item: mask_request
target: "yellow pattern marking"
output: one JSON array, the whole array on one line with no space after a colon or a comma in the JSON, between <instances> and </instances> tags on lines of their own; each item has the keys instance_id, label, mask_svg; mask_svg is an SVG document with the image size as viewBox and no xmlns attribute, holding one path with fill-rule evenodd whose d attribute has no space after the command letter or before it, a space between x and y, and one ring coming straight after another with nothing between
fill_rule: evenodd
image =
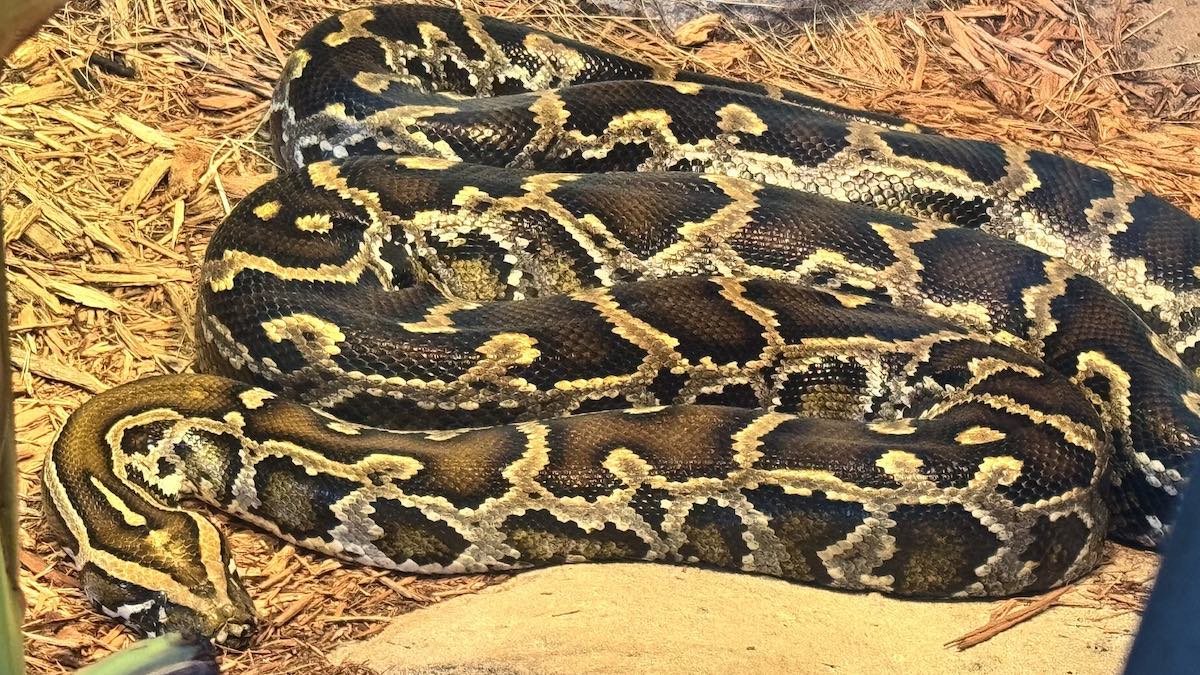
<instances>
[{"instance_id":1,"label":"yellow pattern marking","mask_svg":"<svg viewBox=\"0 0 1200 675\"><path fill-rule=\"evenodd\" d=\"M327 233L332 229L333 225L332 220L329 214L308 214L296 218L295 225L299 230L308 232L319 233Z\"/></svg>"},{"instance_id":2,"label":"yellow pattern marking","mask_svg":"<svg viewBox=\"0 0 1200 675\"><path fill-rule=\"evenodd\" d=\"M748 107L735 103L731 103L718 110L718 127L724 132L733 134L744 133L758 136L767 131L768 127L756 113Z\"/></svg>"},{"instance_id":3,"label":"yellow pattern marking","mask_svg":"<svg viewBox=\"0 0 1200 675\"><path fill-rule=\"evenodd\" d=\"M872 304L873 301L868 297L861 295L851 293L847 293L833 290L826 291L843 306L849 309L855 309L862 306Z\"/></svg>"},{"instance_id":4,"label":"yellow pattern marking","mask_svg":"<svg viewBox=\"0 0 1200 675\"><path fill-rule=\"evenodd\" d=\"M667 84L680 93L686 95L695 95L699 93L704 89L702 84L691 82L667 82L664 84ZM655 79L665 79L656 77Z\"/></svg>"},{"instance_id":5,"label":"yellow pattern marking","mask_svg":"<svg viewBox=\"0 0 1200 675\"><path fill-rule=\"evenodd\" d=\"M1193 391L1188 391L1183 394L1182 399L1184 404L1190 412L1199 417L1200 417L1200 393Z\"/></svg>"},{"instance_id":6,"label":"yellow pattern marking","mask_svg":"<svg viewBox=\"0 0 1200 675\"><path fill-rule=\"evenodd\" d=\"M252 210L255 216L264 221L268 221L277 215L281 208L280 202L272 200L259 205Z\"/></svg>"},{"instance_id":7,"label":"yellow pattern marking","mask_svg":"<svg viewBox=\"0 0 1200 675\"><path fill-rule=\"evenodd\" d=\"M587 67L588 63L576 50L561 44L546 35L531 33L524 38L524 45L529 52L542 60L543 67L531 74L531 86L536 89L544 88L556 80L567 82L574 81Z\"/></svg>"},{"instance_id":8,"label":"yellow pattern marking","mask_svg":"<svg viewBox=\"0 0 1200 675\"><path fill-rule=\"evenodd\" d=\"M401 323L401 327L405 330L424 333L451 333L456 332L453 316L456 312L477 308L477 304L464 301L448 300L432 307L428 310L422 321Z\"/></svg>"},{"instance_id":9,"label":"yellow pattern marking","mask_svg":"<svg viewBox=\"0 0 1200 675\"><path fill-rule=\"evenodd\" d=\"M147 521L145 517L128 506L119 496L114 493L95 476L90 476L90 483L101 493L107 503L115 510L120 513L125 523L133 527L142 527L147 525Z\"/></svg>"},{"instance_id":10,"label":"yellow pattern marking","mask_svg":"<svg viewBox=\"0 0 1200 675\"><path fill-rule=\"evenodd\" d=\"M985 457L980 464L980 468L973 482L992 483L1008 486L1013 484L1020 477L1024 463L1010 455Z\"/></svg>"},{"instance_id":11,"label":"yellow pattern marking","mask_svg":"<svg viewBox=\"0 0 1200 675\"><path fill-rule=\"evenodd\" d=\"M1006 434L1002 431L983 426L974 426L960 432L955 436L955 440L958 444L965 445L976 445L996 442L1006 439Z\"/></svg>"},{"instance_id":12,"label":"yellow pattern marking","mask_svg":"<svg viewBox=\"0 0 1200 675\"><path fill-rule=\"evenodd\" d=\"M898 450L887 450L874 463L889 476L896 478L901 482L906 482L900 479L921 478L920 470L924 465L923 461L911 452Z\"/></svg>"},{"instance_id":13,"label":"yellow pattern marking","mask_svg":"<svg viewBox=\"0 0 1200 675\"><path fill-rule=\"evenodd\" d=\"M327 422L326 427L331 430L340 434L353 436L360 435L361 431L359 426L338 420Z\"/></svg>"},{"instance_id":14,"label":"yellow pattern marking","mask_svg":"<svg viewBox=\"0 0 1200 675\"><path fill-rule=\"evenodd\" d=\"M395 159L398 166L410 169L435 171L447 169L459 163L457 161L449 159L434 157L412 156L402 156Z\"/></svg>"},{"instance_id":15,"label":"yellow pattern marking","mask_svg":"<svg viewBox=\"0 0 1200 675\"><path fill-rule=\"evenodd\" d=\"M324 43L330 47L337 47L343 45L351 39L357 37L363 37L375 39L375 35L365 28L365 23L374 19L374 13L368 9L356 9L340 15L339 20L343 29L331 33L324 38Z\"/></svg>"},{"instance_id":16,"label":"yellow pattern marking","mask_svg":"<svg viewBox=\"0 0 1200 675\"><path fill-rule=\"evenodd\" d=\"M336 324L311 315L298 314L269 320L262 323L264 333L268 339L277 343L287 340L296 344L302 351L307 347L316 347L321 351L323 356L333 356L342 352L338 344L345 340L345 335Z\"/></svg>"},{"instance_id":17,"label":"yellow pattern marking","mask_svg":"<svg viewBox=\"0 0 1200 675\"><path fill-rule=\"evenodd\" d=\"M909 435L915 433L917 430L910 419L898 419L873 422L868 425L868 429L876 433L888 435Z\"/></svg>"},{"instance_id":18,"label":"yellow pattern marking","mask_svg":"<svg viewBox=\"0 0 1200 675\"><path fill-rule=\"evenodd\" d=\"M360 72L353 77L354 84L364 90L374 94L380 94L398 79L393 76L380 73Z\"/></svg>"},{"instance_id":19,"label":"yellow pattern marking","mask_svg":"<svg viewBox=\"0 0 1200 675\"><path fill-rule=\"evenodd\" d=\"M239 393L239 398L243 406L248 410L254 410L263 406L266 401L275 398L275 394L263 389L253 389Z\"/></svg>"},{"instance_id":20,"label":"yellow pattern marking","mask_svg":"<svg viewBox=\"0 0 1200 675\"><path fill-rule=\"evenodd\" d=\"M542 353L535 347L537 340L530 336L519 333L498 333L475 350L484 357L459 378L464 382L491 382L502 378L511 366L532 364Z\"/></svg>"}]
</instances>

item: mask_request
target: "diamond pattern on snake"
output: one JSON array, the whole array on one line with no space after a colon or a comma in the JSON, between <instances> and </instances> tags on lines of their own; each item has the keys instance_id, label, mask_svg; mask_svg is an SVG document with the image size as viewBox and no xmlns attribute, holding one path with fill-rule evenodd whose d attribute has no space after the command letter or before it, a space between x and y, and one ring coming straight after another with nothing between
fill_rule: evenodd
<instances>
[{"instance_id":1,"label":"diamond pattern on snake","mask_svg":"<svg viewBox=\"0 0 1200 675\"><path fill-rule=\"evenodd\" d=\"M272 149L285 172L245 198L211 238L198 291L196 373L144 379L99 395L73 413L44 464L45 514L95 607L146 635L181 630L237 646L252 641L257 619L220 530L192 504L202 501L303 547L367 565L427 574L508 570L567 562L637 560L710 566L838 588L920 597L984 597L1031 593L1074 582L1095 567L1105 538L1155 548L1167 534L1187 464L1200 438L1199 224L1189 214L1115 176L1040 150L948 137L892 117L844 108L776 88L646 65L538 30L450 9L396 4L352 10L313 26L291 54L271 105Z\"/></svg>"}]
</instances>

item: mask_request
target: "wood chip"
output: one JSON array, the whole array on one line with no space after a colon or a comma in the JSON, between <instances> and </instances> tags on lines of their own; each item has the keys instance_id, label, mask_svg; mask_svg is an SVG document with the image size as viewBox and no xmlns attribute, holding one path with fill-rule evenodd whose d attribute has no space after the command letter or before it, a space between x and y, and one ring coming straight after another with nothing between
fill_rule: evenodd
<instances>
[{"instance_id":1,"label":"wood chip","mask_svg":"<svg viewBox=\"0 0 1200 675\"><path fill-rule=\"evenodd\" d=\"M117 113L114 117L115 121L124 129L139 139L155 147L166 149L174 149L177 144L175 140L163 133L136 120L124 113Z\"/></svg>"},{"instance_id":2,"label":"wood chip","mask_svg":"<svg viewBox=\"0 0 1200 675\"><path fill-rule=\"evenodd\" d=\"M1071 78L1073 75L1072 71L1066 68L1052 63L1037 54L1021 48L1018 43L1012 43L1000 40L978 26L971 26L971 31L983 41L1000 49L1012 56L1025 61L1064 78Z\"/></svg>"},{"instance_id":3,"label":"wood chip","mask_svg":"<svg viewBox=\"0 0 1200 675\"><path fill-rule=\"evenodd\" d=\"M26 369L34 374L42 377L76 386L92 394L100 393L109 387L91 374L64 363L52 357L29 353L18 347L14 346L11 351L10 360L13 366L21 370Z\"/></svg>"},{"instance_id":4,"label":"wood chip","mask_svg":"<svg viewBox=\"0 0 1200 675\"><path fill-rule=\"evenodd\" d=\"M293 620L319 596L315 593L309 593L292 602L278 615L271 621L276 626L286 625Z\"/></svg>"},{"instance_id":5,"label":"wood chip","mask_svg":"<svg viewBox=\"0 0 1200 675\"><path fill-rule=\"evenodd\" d=\"M168 178L169 194L175 197L191 195L199 185L200 179L206 170L211 153L209 149L198 144L189 142L181 144L173 156Z\"/></svg>"},{"instance_id":6,"label":"wood chip","mask_svg":"<svg viewBox=\"0 0 1200 675\"><path fill-rule=\"evenodd\" d=\"M38 103L44 103L64 98L75 93L74 89L63 82L57 81L43 85L17 89L16 91L0 99L0 108L23 106Z\"/></svg>"},{"instance_id":7,"label":"wood chip","mask_svg":"<svg viewBox=\"0 0 1200 675\"><path fill-rule=\"evenodd\" d=\"M41 215L40 209L35 205L29 205L15 213L9 212L4 222L3 237L3 243L6 247L12 242L22 237L26 231ZM50 234L43 230L40 234L30 238L31 242L38 246L36 240L38 236L45 236ZM54 239L59 249L65 251L60 242ZM56 252L44 251L51 256L55 256Z\"/></svg>"},{"instance_id":8,"label":"wood chip","mask_svg":"<svg viewBox=\"0 0 1200 675\"><path fill-rule=\"evenodd\" d=\"M432 599L409 588L407 584L404 584L386 577L380 577L379 581L405 599L424 604L432 602Z\"/></svg>"},{"instance_id":9,"label":"wood chip","mask_svg":"<svg viewBox=\"0 0 1200 675\"><path fill-rule=\"evenodd\" d=\"M682 46L693 46L708 42L710 34L720 26L722 21L722 15L718 13L708 13L685 22L674 31L673 36L676 43Z\"/></svg>"},{"instance_id":10,"label":"wood chip","mask_svg":"<svg viewBox=\"0 0 1200 675\"><path fill-rule=\"evenodd\" d=\"M254 4L254 10L255 18L260 31L263 36L266 43L280 66L284 64L287 56L278 41L274 27L271 25L271 21L260 5Z\"/></svg>"},{"instance_id":11,"label":"wood chip","mask_svg":"<svg viewBox=\"0 0 1200 675\"><path fill-rule=\"evenodd\" d=\"M77 579L57 571L49 562L31 551L21 550L18 555L21 565L32 574L38 577L45 577L57 585L72 588L79 588L79 583Z\"/></svg>"},{"instance_id":12,"label":"wood chip","mask_svg":"<svg viewBox=\"0 0 1200 675\"><path fill-rule=\"evenodd\" d=\"M44 285L47 289L59 296L85 306L97 309L102 309L110 311L118 311L122 309L123 305L119 300L96 288L70 283L59 279L45 279Z\"/></svg>"},{"instance_id":13,"label":"wood chip","mask_svg":"<svg viewBox=\"0 0 1200 675\"><path fill-rule=\"evenodd\" d=\"M69 252L60 238L39 223L34 223L27 227L23 237L45 256L52 259L64 256Z\"/></svg>"},{"instance_id":14,"label":"wood chip","mask_svg":"<svg viewBox=\"0 0 1200 675\"><path fill-rule=\"evenodd\" d=\"M65 311L58 299L33 277L17 273L10 269L8 273L8 278L14 289L18 289L39 300L55 315L60 315ZM14 260L11 264L19 262Z\"/></svg>"},{"instance_id":15,"label":"wood chip","mask_svg":"<svg viewBox=\"0 0 1200 675\"><path fill-rule=\"evenodd\" d=\"M40 190L28 184L19 182L15 186L17 191L37 207L47 223L57 229L59 236L67 240L72 240L83 233L83 225L56 204L54 200Z\"/></svg>"},{"instance_id":16,"label":"wood chip","mask_svg":"<svg viewBox=\"0 0 1200 675\"><path fill-rule=\"evenodd\" d=\"M64 121L85 133L97 133L104 129L102 125L79 114L66 108L60 107L46 108L44 114L50 117Z\"/></svg>"},{"instance_id":17,"label":"wood chip","mask_svg":"<svg viewBox=\"0 0 1200 675\"><path fill-rule=\"evenodd\" d=\"M221 94L199 98L195 100L196 105L202 109L213 111L226 111L239 109L258 102L258 98L250 95Z\"/></svg>"},{"instance_id":18,"label":"wood chip","mask_svg":"<svg viewBox=\"0 0 1200 675\"><path fill-rule=\"evenodd\" d=\"M143 359L149 359L153 357L155 352L151 346L147 341L140 338L135 335L127 328L123 322L118 320L114 322L113 326L116 334L126 348L127 348L137 357Z\"/></svg>"},{"instance_id":19,"label":"wood chip","mask_svg":"<svg viewBox=\"0 0 1200 675\"><path fill-rule=\"evenodd\" d=\"M141 205L163 178L172 164L171 158L167 156L159 156L150 162L136 177L118 203L119 208L125 210Z\"/></svg>"},{"instance_id":20,"label":"wood chip","mask_svg":"<svg viewBox=\"0 0 1200 675\"><path fill-rule=\"evenodd\" d=\"M56 200L38 189L25 183L17 183L16 190L41 209L43 221L51 226L55 236L62 241L74 241L84 234L94 241L123 256L127 256L129 251L109 233L90 223L85 225L70 215L58 205Z\"/></svg>"},{"instance_id":21,"label":"wood chip","mask_svg":"<svg viewBox=\"0 0 1200 675\"><path fill-rule=\"evenodd\" d=\"M239 200L244 197L276 176L275 172L270 172L243 176L237 175L221 175L221 180L225 190L229 197Z\"/></svg>"},{"instance_id":22,"label":"wood chip","mask_svg":"<svg viewBox=\"0 0 1200 675\"><path fill-rule=\"evenodd\" d=\"M945 646L951 646L961 651L982 643L1009 629L1038 615L1055 605L1064 594L1072 590L1069 585L1047 593L1025 604L1019 604L1010 601L994 614L986 624L946 643Z\"/></svg>"},{"instance_id":23,"label":"wood chip","mask_svg":"<svg viewBox=\"0 0 1200 675\"><path fill-rule=\"evenodd\" d=\"M80 270L77 274L80 279L90 284L113 286L157 286L171 281L192 282L192 274L186 270L167 268L147 269L127 265L114 267L126 267L122 270L95 268L91 270Z\"/></svg>"}]
</instances>

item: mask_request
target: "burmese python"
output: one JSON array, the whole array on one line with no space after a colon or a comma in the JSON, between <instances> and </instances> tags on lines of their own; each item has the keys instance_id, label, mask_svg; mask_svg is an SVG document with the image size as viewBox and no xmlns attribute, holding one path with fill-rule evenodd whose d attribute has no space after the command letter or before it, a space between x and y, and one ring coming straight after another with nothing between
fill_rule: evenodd
<instances>
[{"instance_id":1,"label":"burmese python","mask_svg":"<svg viewBox=\"0 0 1200 675\"><path fill-rule=\"evenodd\" d=\"M471 572L586 560L638 559L713 565L837 587L919 596L972 597L1034 592L1077 579L1096 563L1104 536L1153 547L1161 541L1200 431L1196 313L1200 226L1182 210L1098 170L1043 152L940 136L895 118L841 108L774 88L642 65L547 33L443 8L385 6L345 13L313 27L290 57L272 104L272 139L285 173L242 200L214 235L205 259L197 315L198 374L149 378L99 395L72 414L45 463L45 512L95 606L146 634L178 629L244 643L255 617L218 529L179 500L198 497L300 545L367 564L425 573Z\"/></svg>"}]
</instances>

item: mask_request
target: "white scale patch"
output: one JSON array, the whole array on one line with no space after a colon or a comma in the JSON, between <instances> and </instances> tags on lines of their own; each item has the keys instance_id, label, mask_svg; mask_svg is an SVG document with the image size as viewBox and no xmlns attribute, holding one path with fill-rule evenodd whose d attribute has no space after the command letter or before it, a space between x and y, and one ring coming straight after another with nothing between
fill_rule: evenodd
<instances>
[{"instance_id":1,"label":"white scale patch","mask_svg":"<svg viewBox=\"0 0 1200 675\"><path fill-rule=\"evenodd\" d=\"M100 608L103 613L111 618L117 618L127 622L135 615L149 610L154 604L154 600L149 600L140 603L121 605L114 610L102 605Z\"/></svg>"}]
</instances>

